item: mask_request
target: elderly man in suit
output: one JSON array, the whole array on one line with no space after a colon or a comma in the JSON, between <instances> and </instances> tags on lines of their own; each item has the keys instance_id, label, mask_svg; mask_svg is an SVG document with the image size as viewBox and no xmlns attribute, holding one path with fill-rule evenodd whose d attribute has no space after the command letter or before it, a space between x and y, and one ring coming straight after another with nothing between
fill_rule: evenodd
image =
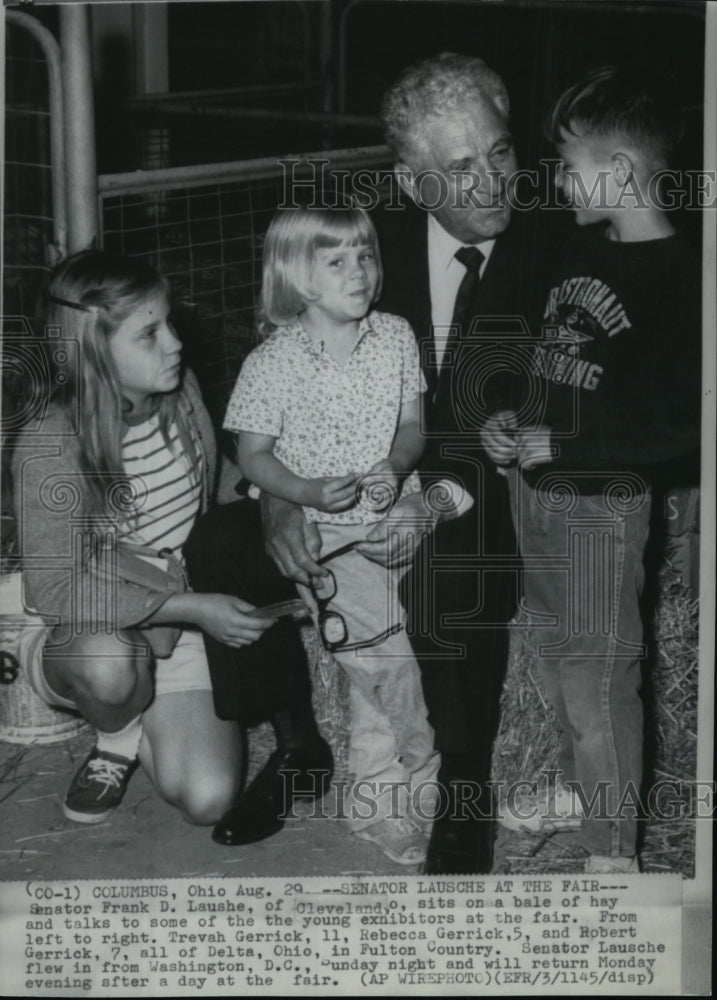
<instances>
[{"instance_id":1,"label":"elderly man in suit","mask_svg":"<svg viewBox=\"0 0 717 1000\"><path fill-rule=\"evenodd\" d=\"M481 399L496 389L500 374L496 350L505 331L520 331L521 319L529 325L539 310L542 284L539 271L548 254L536 243L536 213L511 213L510 189L517 165L509 124L509 97L500 77L479 58L444 53L407 69L385 94L383 108L384 132L396 155L396 177L405 197L403 204L376 214L386 282L378 308L407 317L419 342L428 388L425 398L426 451L420 469L425 487L450 476L476 501L469 511L441 523L421 544L403 586L414 649L420 664L429 716L442 757L440 802L426 861L426 873L479 873L491 870L493 833L490 764L508 648L506 624L515 610L519 565L505 482L480 446ZM297 511L274 501L264 504L267 548L285 574L299 580L316 572L317 542ZM406 559L421 515L415 497L401 503L390 521L390 544L378 528L373 559Z\"/></svg>"}]
</instances>

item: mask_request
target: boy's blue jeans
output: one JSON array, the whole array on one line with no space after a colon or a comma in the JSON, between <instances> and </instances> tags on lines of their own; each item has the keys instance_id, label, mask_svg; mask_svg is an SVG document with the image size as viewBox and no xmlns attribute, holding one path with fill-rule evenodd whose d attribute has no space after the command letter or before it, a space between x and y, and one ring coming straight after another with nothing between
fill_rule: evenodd
<instances>
[{"instance_id":1,"label":"boy's blue jeans","mask_svg":"<svg viewBox=\"0 0 717 1000\"><path fill-rule=\"evenodd\" d=\"M545 466L531 486L517 469L509 472L512 511L523 562L523 605L537 634L539 675L563 729L563 744L559 760L563 781L577 781L586 808L580 831L589 853L610 856L636 854L636 810L642 774L643 717L640 696L640 662L644 655L643 632L639 603L644 581L643 555L649 529L650 495L648 486L634 473L608 475L560 473ZM594 493L577 492L589 487Z\"/></svg>"}]
</instances>

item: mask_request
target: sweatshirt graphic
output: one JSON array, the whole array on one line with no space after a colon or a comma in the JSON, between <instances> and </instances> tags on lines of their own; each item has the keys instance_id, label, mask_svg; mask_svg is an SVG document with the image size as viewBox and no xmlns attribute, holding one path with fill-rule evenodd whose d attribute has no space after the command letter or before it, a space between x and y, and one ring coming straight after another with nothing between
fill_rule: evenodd
<instances>
[{"instance_id":1,"label":"sweatshirt graphic","mask_svg":"<svg viewBox=\"0 0 717 1000\"><path fill-rule=\"evenodd\" d=\"M700 263L681 234L632 244L608 241L602 226L579 230L566 247L547 296L541 334L532 349L533 391L539 389L542 399L541 423L551 429L551 441L560 448L553 467L608 471L622 469L649 470L697 450L699 441L701 322Z\"/></svg>"}]
</instances>

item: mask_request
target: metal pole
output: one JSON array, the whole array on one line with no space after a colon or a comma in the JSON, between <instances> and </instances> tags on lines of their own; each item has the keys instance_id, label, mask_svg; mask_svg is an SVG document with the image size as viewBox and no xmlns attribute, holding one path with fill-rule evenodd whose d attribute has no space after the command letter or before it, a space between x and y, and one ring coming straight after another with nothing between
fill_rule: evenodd
<instances>
[{"instance_id":1,"label":"metal pole","mask_svg":"<svg viewBox=\"0 0 717 1000\"><path fill-rule=\"evenodd\" d=\"M132 102L133 107L144 112L156 112L166 115L184 116L193 115L206 118L219 118L285 122L293 124L311 124L338 127L357 127L380 129L381 119L375 116L339 114L335 112L290 111L271 109L204 104L199 101L151 100L146 98L139 102Z\"/></svg>"},{"instance_id":2,"label":"metal pole","mask_svg":"<svg viewBox=\"0 0 717 1000\"><path fill-rule=\"evenodd\" d=\"M169 85L168 22L168 5L164 3L133 3L135 73L134 94L157 94L161 97L167 92ZM154 124L150 123L138 128L139 154L139 165L144 170L167 168L171 164L170 141L170 130L167 124ZM159 192L145 201L145 213L148 218L166 218L167 208L167 192Z\"/></svg>"},{"instance_id":3,"label":"metal pole","mask_svg":"<svg viewBox=\"0 0 717 1000\"><path fill-rule=\"evenodd\" d=\"M337 57L338 65L336 69L338 90L336 106L336 110L341 113L345 112L347 81L346 75L347 43L347 20L351 9L358 0L347 0L339 6L337 14L339 20L338 37L338 53Z\"/></svg>"},{"instance_id":4,"label":"metal pole","mask_svg":"<svg viewBox=\"0 0 717 1000\"><path fill-rule=\"evenodd\" d=\"M208 89L185 91L174 90L167 94L158 94L138 95L133 99L132 104L139 107L144 101L173 100L199 100L228 99L236 97L256 96L260 97L272 95L295 94L299 91L304 90L309 91L314 90L318 91L322 86L322 80L311 80L300 86L296 82L273 84L256 84L230 88Z\"/></svg>"},{"instance_id":5,"label":"metal pole","mask_svg":"<svg viewBox=\"0 0 717 1000\"><path fill-rule=\"evenodd\" d=\"M50 31L31 16L20 11L8 10L5 15L7 23L27 30L35 39L42 49L47 65L49 87L50 143L54 257L62 258L67 253L67 222L65 198L65 168L63 134L63 107L60 51L56 40ZM55 264L54 258L50 263Z\"/></svg>"},{"instance_id":6,"label":"metal pole","mask_svg":"<svg viewBox=\"0 0 717 1000\"><path fill-rule=\"evenodd\" d=\"M65 106L66 196L68 223L68 249L70 253L89 247L96 240L98 231L97 184L94 118L89 20L89 4L61 4L59 10L63 89Z\"/></svg>"},{"instance_id":7,"label":"metal pole","mask_svg":"<svg viewBox=\"0 0 717 1000\"><path fill-rule=\"evenodd\" d=\"M168 34L168 3L143 3L133 6L134 22L134 34L136 71L135 76L135 94L148 94L165 93L169 86Z\"/></svg>"},{"instance_id":8,"label":"metal pole","mask_svg":"<svg viewBox=\"0 0 717 1000\"><path fill-rule=\"evenodd\" d=\"M357 168L365 166L393 165L393 156L389 146L382 145L330 151L319 151L249 160L110 174L101 174L98 179L99 190L104 196L113 197L123 194L182 189L213 184L228 183L273 177L280 177L285 173L285 163L295 163L297 172L315 173L314 164L329 163L329 168Z\"/></svg>"},{"instance_id":9,"label":"metal pole","mask_svg":"<svg viewBox=\"0 0 717 1000\"><path fill-rule=\"evenodd\" d=\"M323 110L327 112L331 111L333 106L333 94L334 72L336 65L333 49L334 33L334 11L332 0L322 0L319 10L319 28L318 37L319 59L319 72L324 85L323 98Z\"/></svg>"}]
</instances>

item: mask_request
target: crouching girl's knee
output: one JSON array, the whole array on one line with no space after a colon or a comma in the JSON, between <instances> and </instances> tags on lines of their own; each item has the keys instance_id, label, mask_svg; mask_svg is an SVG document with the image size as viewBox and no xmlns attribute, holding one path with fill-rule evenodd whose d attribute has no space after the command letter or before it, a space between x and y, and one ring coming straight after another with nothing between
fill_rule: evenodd
<instances>
[{"instance_id":1,"label":"crouching girl's knee","mask_svg":"<svg viewBox=\"0 0 717 1000\"><path fill-rule=\"evenodd\" d=\"M217 822L232 804L234 797L234 789L227 783L226 785L206 786L202 788L192 788L181 804L182 813L187 821L196 825L210 825Z\"/></svg>"},{"instance_id":2,"label":"crouching girl's knee","mask_svg":"<svg viewBox=\"0 0 717 1000\"><path fill-rule=\"evenodd\" d=\"M158 776L158 788L163 797L177 807L188 822L200 826L212 825L217 822L231 805L234 797L234 789L231 782L221 783L212 783L204 781L190 783L178 776L174 779Z\"/></svg>"},{"instance_id":3,"label":"crouching girl's knee","mask_svg":"<svg viewBox=\"0 0 717 1000\"><path fill-rule=\"evenodd\" d=\"M65 678L76 692L88 696L105 705L117 707L134 701L148 704L152 694L152 685L150 672L151 657L146 647L138 644L130 645L129 637L83 637L82 643L76 643L66 662Z\"/></svg>"},{"instance_id":4,"label":"crouching girl's knee","mask_svg":"<svg viewBox=\"0 0 717 1000\"><path fill-rule=\"evenodd\" d=\"M109 706L118 707L136 700L140 697L146 687L146 698L140 698L144 702L148 702L151 695L151 687L145 682L142 671L137 669L136 665L132 663L109 664L102 662L85 672L84 681L88 693L97 701Z\"/></svg>"}]
</instances>

